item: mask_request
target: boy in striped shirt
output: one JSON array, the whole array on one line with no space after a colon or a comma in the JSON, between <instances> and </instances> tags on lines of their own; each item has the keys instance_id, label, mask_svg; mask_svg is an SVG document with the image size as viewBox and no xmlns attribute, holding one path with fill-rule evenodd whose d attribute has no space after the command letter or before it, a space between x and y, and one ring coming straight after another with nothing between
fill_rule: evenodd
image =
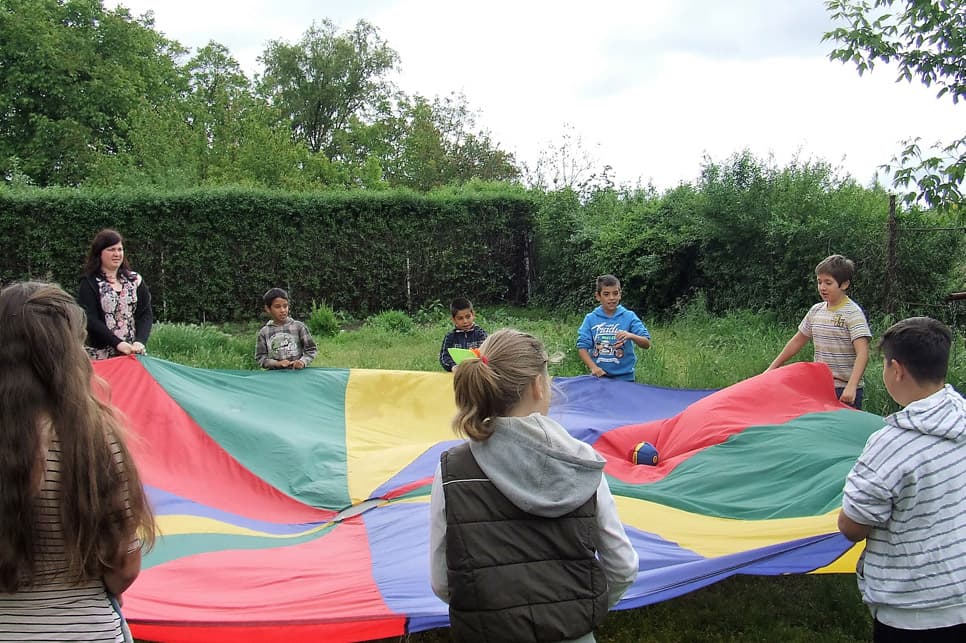
<instances>
[{"instance_id":1,"label":"boy in striped shirt","mask_svg":"<svg viewBox=\"0 0 966 643\"><path fill-rule=\"evenodd\" d=\"M818 291L823 301L814 305L802 320L797 331L766 371L777 368L797 353L811 340L814 345L814 361L827 364L832 371L836 396L845 403L861 410L863 397L863 374L868 362L871 331L862 308L845 294L854 276L855 267L853 262L841 255L831 255L818 264L815 269Z\"/></svg>"},{"instance_id":2,"label":"boy in striped shirt","mask_svg":"<svg viewBox=\"0 0 966 643\"><path fill-rule=\"evenodd\" d=\"M966 400L945 382L953 333L942 323L926 317L916 317L898 322L885 332L879 345L883 355L883 381L891 397L905 409L885 418L885 427L872 435L847 478L838 523L839 530L851 541L866 540L865 550L858 560L856 574L863 600L869 605L874 619L873 634L875 643L966 641L966 441Z\"/></svg>"}]
</instances>

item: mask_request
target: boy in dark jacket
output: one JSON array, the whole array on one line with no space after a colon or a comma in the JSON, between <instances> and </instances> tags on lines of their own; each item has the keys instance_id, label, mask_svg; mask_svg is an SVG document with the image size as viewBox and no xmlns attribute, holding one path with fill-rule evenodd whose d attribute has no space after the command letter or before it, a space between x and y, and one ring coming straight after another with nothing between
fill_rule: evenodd
<instances>
[{"instance_id":1,"label":"boy in dark jacket","mask_svg":"<svg viewBox=\"0 0 966 643\"><path fill-rule=\"evenodd\" d=\"M472 303L468 299L461 297L453 300L450 307L451 317L455 328L444 337L439 356L439 361L445 371L452 372L456 366L455 362L448 352L448 348L457 348L468 349L479 348L487 337L487 333L482 328L475 324L475 314Z\"/></svg>"}]
</instances>

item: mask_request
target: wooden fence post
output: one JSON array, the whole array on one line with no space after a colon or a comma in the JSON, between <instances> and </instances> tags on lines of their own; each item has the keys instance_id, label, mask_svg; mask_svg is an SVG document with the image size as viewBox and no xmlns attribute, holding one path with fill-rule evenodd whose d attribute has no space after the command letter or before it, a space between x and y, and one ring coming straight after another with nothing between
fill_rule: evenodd
<instances>
[{"instance_id":1,"label":"wooden fence post","mask_svg":"<svg viewBox=\"0 0 966 643\"><path fill-rule=\"evenodd\" d=\"M889 199L889 213L887 231L887 249L885 282L884 286L885 294L884 298L885 312L891 316L895 311L895 299L893 295L893 286L896 280L896 257L898 230L896 214L896 197L893 193Z\"/></svg>"},{"instance_id":2,"label":"wooden fence post","mask_svg":"<svg viewBox=\"0 0 966 643\"><path fill-rule=\"evenodd\" d=\"M406 302L408 312L413 312L412 288L411 281L412 283L411 264L409 251L407 248L406 255Z\"/></svg>"}]
</instances>

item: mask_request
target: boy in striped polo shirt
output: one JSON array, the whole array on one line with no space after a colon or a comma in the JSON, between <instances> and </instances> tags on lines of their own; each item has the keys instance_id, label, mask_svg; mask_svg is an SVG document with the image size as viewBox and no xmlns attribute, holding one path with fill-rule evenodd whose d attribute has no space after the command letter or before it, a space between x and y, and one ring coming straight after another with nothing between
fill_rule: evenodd
<instances>
[{"instance_id":1,"label":"boy in striped polo shirt","mask_svg":"<svg viewBox=\"0 0 966 643\"><path fill-rule=\"evenodd\" d=\"M814 361L827 364L832 371L836 396L844 403L861 410L863 395L863 374L868 362L871 331L862 308L845 294L851 283L855 270L854 262L841 255L831 255L818 264L815 269L818 291L823 301L814 305L808 312L800 324L797 332L766 370L776 369L797 353L811 340L814 345Z\"/></svg>"},{"instance_id":2,"label":"boy in striped polo shirt","mask_svg":"<svg viewBox=\"0 0 966 643\"><path fill-rule=\"evenodd\" d=\"M873 635L875 643L910 642L966 642L966 446L966 400L945 382L953 333L943 323L923 316L899 321L885 332L879 345L884 358L882 379L891 397L905 409L885 418L885 427L872 435L847 478L838 523L839 530L851 541L867 540L858 562L856 571L859 588L874 617Z\"/></svg>"}]
</instances>

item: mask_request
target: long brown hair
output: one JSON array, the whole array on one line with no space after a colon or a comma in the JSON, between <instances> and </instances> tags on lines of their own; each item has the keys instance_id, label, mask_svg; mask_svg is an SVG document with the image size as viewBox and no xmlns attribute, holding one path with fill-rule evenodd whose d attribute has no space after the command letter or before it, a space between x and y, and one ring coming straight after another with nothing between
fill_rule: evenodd
<instances>
[{"instance_id":1,"label":"long brown hair","mask_svg":"<svg viewBox=\"0 0 966 643\"><path fill-rule=\"evenodd\" d=\"M123 238L120 233L112 229L103 229L95 235L88 250L82 275L86 277L92 277L103 276L103 270L101 262L101 254L104 249L123 242ZM133 276L126 253L118 270L118 275L129 280L133 280Z\"/></svg>"},{"instance_id":2,"label":"long brown hair","mask_svg":"<svg viewBox=\"0 0 966 643\"><path fill-rule=\"evenodd\" d=\"M512 329L501 329L489 336L480 348L480 358L471 358L461 361L456 369L454 377L454 390L458 412L453 421L454 431L476 441L485 441L492 433L491 418L503 416L520 401L526 388L534 378L541 375L547 377L548 356L540 340L531 335Z\"/></svg>"},{"instance_id":3,"label":"long brown hair","mask_svg":"<svg viewBox=\"0 0 966 643\"><path fill-rule=\"evenodd\" d=\"M36 531L37 511L35 501L50 439L56 438L60 445L60 527L63 533L69 574L78 580L100 577L119 552L136 533L150 546L154 542L155 524L133 461L123 441L119 422L112 408L98 399L91 388L96 376L83 347L86 324L84 313L69 295L56 284L22 281L0 290L0 481L0 591L12 592L33 582L38 560ZM119 448L124 467L116 466L114 453Z\"/></svg>"}]
</instances>

